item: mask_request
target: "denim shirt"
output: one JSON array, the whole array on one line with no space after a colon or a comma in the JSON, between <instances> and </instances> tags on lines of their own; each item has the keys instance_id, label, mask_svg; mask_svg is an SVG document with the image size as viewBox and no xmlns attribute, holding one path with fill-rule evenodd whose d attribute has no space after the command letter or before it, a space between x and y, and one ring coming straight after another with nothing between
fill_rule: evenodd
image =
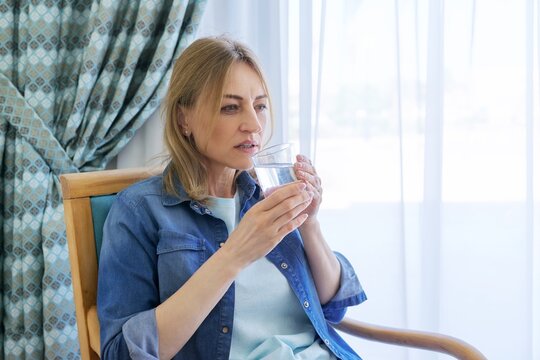
<instances>
[{"instance_id":1,"label":"denim shirt","mask_svg":"<svg viewBox=\"0 0 540 360\"><path fill-rule=\"evenodd\" d=\"M104 227L104 236L100 257L98 283L98 314L100 322L102 359L159 359L158 336L155 314L155 308L179 289L208 258L213 255L228 238L228 232L223 221L212 216L211 211L200 203L189 198L182 187L178 186L179 196L169 195L164 188L162 175L138 183L119 193L111 208ZM366 297L351 265L341 254L335 253L341 265L341 283L337 294L326 304L321 306L305 254L299 232L293 230L267 255L267 259L275 265L287 280L319 336L337 357L343 359L360 359L329 324L338 322L343 318L347 307L361 303ZM229 358L234 320L234 282L196 331L173 359L209 359L224 360ZM237 186L242 192L240 218L260 199L261 190L248 173L242 171L237 178Z\"/></svg>"}]
</instances>

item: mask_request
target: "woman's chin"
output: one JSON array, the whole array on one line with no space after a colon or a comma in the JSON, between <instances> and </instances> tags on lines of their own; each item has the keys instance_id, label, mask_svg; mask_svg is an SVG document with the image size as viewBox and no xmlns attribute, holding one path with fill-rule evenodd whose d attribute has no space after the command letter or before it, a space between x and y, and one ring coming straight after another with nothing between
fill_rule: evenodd
<instances>
[{"instance_id":1,"label":"woman's chin","mask_svg":"<svg viewBox=\"0 0 540 360\"><path fill-rule=\"evenodd\" d=\"M242 171L246 171L251 169L253 168L253 164L251 161L251 159L248 160L250 161L243 161L239 162L236 164L235 169Z\"/></svg>"}]
</instances>

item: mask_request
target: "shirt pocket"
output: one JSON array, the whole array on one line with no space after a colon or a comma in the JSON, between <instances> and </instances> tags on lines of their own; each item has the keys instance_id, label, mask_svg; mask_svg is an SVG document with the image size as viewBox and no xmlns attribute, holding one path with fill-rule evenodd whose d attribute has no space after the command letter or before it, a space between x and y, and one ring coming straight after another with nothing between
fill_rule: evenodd
<instances>
[{"instance_id":1,"label":"shirt pocket","mask_svg":"<svg viewBox=\"0 0 540 360\"><path fill-rule=\"evenodd\" d=\"M180 233L168 230L162 230L158 233L159 239L156 251L157 258L159 289L161 301L164 301L180 288L206 260L206 248L204 239L187 233Z\"/></svg>"}]
</instances>

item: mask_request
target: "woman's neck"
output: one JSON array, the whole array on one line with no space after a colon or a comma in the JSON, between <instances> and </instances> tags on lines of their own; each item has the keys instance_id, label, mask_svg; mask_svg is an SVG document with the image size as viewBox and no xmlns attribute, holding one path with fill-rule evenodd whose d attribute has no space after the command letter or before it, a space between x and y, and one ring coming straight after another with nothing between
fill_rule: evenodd
<instances>
[{"instance_id":1,"label":"woman's neck","mask_svg":"<svg viewBox=\"0 0 540 360\"><path fill-rule=\"evenodd\" d=\"M234 197L236 191L236 187L234 183L235 178L236 170L232 169L226 169L219 174L208 173L208 194L215 197L230 198Z\"/></svg>"}]
</instances>

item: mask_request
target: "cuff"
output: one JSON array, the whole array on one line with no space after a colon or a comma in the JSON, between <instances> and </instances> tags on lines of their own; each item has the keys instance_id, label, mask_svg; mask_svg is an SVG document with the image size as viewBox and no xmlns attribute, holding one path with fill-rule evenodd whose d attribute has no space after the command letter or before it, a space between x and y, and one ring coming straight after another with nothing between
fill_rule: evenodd
<instances>
[{"instance_id":1,"label":"cuff","mask_svg":"<svg viewBox=\"0 0 540 360\"><path fill-rule=\"evenodd\" d=\"M335 251L335 254L341 266L340 287L336 294L327 304L323 305L323 311L327 320L335 323L339 322L345 314L347 307L359 304L367 299L366 295L360 284L353 267L347 259L341 254Z\"/></svg>"},{"instance_id":2,"label":"cuff","mask_svg":"<svg viewBox=\"0 0 540 360\"><path fill-rule=\"evenodd\" d=\"M132 317L122 325L122 330L129 352L131 359L143 359L147 360L154 359L159 359L159 345L155 313L155 309L151 309L140 313Z\"/></svg>"}]
</instances>

